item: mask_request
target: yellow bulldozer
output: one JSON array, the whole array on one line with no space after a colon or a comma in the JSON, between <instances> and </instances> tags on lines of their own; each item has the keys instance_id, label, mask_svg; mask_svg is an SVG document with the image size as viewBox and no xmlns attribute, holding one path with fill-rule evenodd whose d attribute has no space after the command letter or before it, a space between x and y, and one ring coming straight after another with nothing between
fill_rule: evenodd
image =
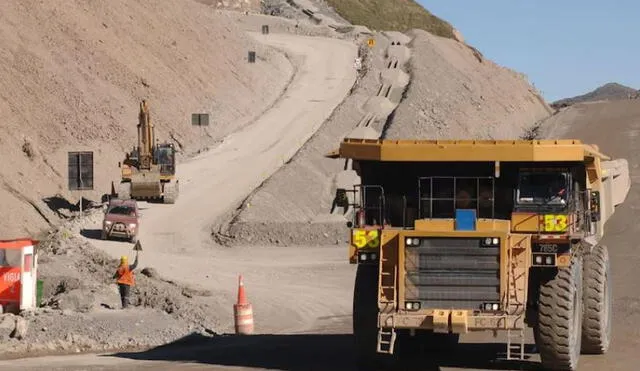
<instances>
[{"instance_id":1,"label":"yellow bulldozer","mask_svg":"<svg viewBox=\"0 0 640 371\"><path fill-rule=\"evenodd\" d=\"M626 159L611 160L596 147L576 140L453 141L345 139L337 150L326 157L352 159L360 183L341 193L354 191L352 199L353 220L347 223L351 230L349 262L357 265L353 304L353 328L359 361L365 369L375 369L376 363L397 353L399 349L456 347L460 335L475 331L506 332L506 359L525 359L524 329L532 328L543 367L552 370L576 370L580 354L602 354L608 351L611 338L611 276L608 248L601 243L605 223L625 199L630 188L629 168Z\"/></svg>"},{"instance_id":2,"label":"yellow bulldozer","mask_svg":"<svg viewBox=\"0 0 640 371\"><path fill-rule=\"evenodd\" d=\"M154 126L151 122L147 103L144 99L140 105L138 129L138 142L122 163L117 165L121 168L121 181L118 188L118 198L123 199L156 200L163 200L164 203L171 204L175 203L179 194L179 182L176 176L176 168L175 149L173 143L166 142L162 143L156 143Z\"/></svg>"}]
</instances>

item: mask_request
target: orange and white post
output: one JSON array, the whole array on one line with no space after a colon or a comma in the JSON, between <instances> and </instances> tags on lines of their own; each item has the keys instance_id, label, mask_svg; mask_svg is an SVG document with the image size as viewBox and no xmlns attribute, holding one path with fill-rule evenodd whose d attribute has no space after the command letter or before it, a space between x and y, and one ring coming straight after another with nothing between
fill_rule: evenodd
<instances>
[{"instance_id":1,"label":"orange and white post","mask_svg":"<svg viewBox=\"0 0 640 371\"><path fill-rule=\"evenodd\" d=\"M239 283L237 303L234 306L235 333L239 335L246 335L253 334L254 328L252 305L248 301L246 297L242 275L239 275Z\"/></svg>"}]
</instances>

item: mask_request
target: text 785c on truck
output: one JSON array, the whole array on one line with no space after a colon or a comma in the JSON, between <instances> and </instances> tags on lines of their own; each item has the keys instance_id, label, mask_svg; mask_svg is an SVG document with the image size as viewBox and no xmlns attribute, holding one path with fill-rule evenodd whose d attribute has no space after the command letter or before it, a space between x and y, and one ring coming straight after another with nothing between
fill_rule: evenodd
<instances>
[{"instance_id":1,"label":"text 785c on truck","mask_svg":"<svg viewBox=\"0 0 640 371\"><path fill-rule=\"evenodd\" d=\"M611 299L608 247L601 244L604 224L626 197L630 186L627 160L612 160L600 152L597 146L584 144L577 140L495 141L375 140L346 138L330 157L351 159L361 182L351 190L340 190L352 196L341 198L353 212L349 256L350 263L358 264L354 293L353 324L359 363L366 369L375 369L375 362L382 355L393 354L397 343L446 346L456 346L460 334L476 331L506 332L507 359L524 359L524 329L532 326L543 367L555 370L576 370L580 353L603 354L608 350L611 336Z\"/></svg>"}]
</instances>

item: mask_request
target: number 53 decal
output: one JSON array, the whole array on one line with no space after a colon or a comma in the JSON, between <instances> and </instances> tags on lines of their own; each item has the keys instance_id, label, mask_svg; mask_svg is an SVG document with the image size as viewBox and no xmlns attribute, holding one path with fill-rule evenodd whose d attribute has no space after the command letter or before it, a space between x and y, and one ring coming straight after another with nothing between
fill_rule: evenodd
<instances>
[{"instance_id":1,"label":"number 53 decal","mask_svg":"<svg viewBox=\"0 0 640 371\"><path fill-rule=\"evenodd\" d=\"M567 227L567 215L558 215L548 214L544 216L543 223L543 227L545 232L561 232L566 231Z\"/></svg>"},{"instance_id":2,"label":"number 53 decal","mask_svg":"<svg viewBox=\"0 0 640 371\"><path fill-rule=\"evenodd\" d=\"M354 245L358 248L365 248L363 247L375 248L380 245L380 238L378 230L352 230L352 241Z\"/></svg>"}]
</instances>

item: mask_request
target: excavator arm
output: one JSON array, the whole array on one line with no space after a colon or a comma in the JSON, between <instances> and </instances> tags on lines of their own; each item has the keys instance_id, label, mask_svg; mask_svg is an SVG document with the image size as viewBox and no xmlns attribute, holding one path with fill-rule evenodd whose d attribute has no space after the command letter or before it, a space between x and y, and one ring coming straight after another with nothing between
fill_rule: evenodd
<instances>
[{"instance_id":1,"label":"excavator arm","mask_svg":"<svg viewBox=\"0 0 640 371\"><path fill-rule=\"evenodd\" d=\"M139 120L139 124L137 125L138 131L138 147L139 163L140 169L150 169L153 162L153 146L155 139L154 127L150 120L149 108L146 100L143 100L140 105Z\"/></svg>"}]
</instances>

